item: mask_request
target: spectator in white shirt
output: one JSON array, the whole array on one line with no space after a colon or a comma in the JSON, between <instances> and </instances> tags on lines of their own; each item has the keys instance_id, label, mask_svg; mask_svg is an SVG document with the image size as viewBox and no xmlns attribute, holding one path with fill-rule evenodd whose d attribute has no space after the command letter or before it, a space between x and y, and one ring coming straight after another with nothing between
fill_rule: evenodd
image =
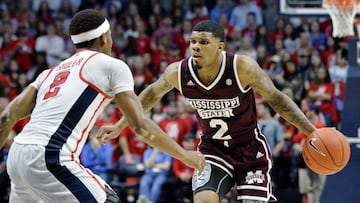
<instances>
[{"instance_id":1,"label":"spectator in white shirt","mask_svg":"<svg viewBox=\"0 0 360 203\"><path fill-rule=\"evenodd\" d=\"M65 45L64 39L59 36L55 33L55 25L53 24L48 24L47 26L46 35L39 36L36 40L35 45L35 49L38 53L42 51L46 53L46 58L47 62L50 67L53 66L57 65L61 60L61 56L64 51Z\"/></svg>"},{"instance_id":2,"label":"spectator in white shirt","mask_svg":"<svg viewBox=\"0 0 360 203\"><path fill-rule=\"evenodd\" d=\"M345 49L341 49L337 51L336 56L336 61L334 66L330 66L329 68L329 72L330 76L332 82L342 81L345 83L346 83L347 73L348 75L348 70L349 66L347 58L348 54L346 53L349 52Z\"/></svg>"}]
</instances>

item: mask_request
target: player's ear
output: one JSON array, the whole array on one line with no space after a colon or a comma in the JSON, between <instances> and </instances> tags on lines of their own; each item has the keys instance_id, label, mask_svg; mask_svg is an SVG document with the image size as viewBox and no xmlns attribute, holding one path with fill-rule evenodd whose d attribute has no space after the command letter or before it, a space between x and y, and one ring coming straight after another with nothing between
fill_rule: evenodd
<instances>
[{"instance_id":1,"label":"player's ear","mask_svg":"<svg viewBox=\"0 0 360 203\"><path fill-rule=\"evenodd\" d=\"M97 41L98 41L98 43L100 46L101 47L105 45L106 43L107 38L106 37L106 33L103 34L99 37Z\"/></svg>"},{"instance_id":2,"label":"player's ear","mask_svg":"<svg viewBox=\"0 0 360 203\"><path fill-rule=\"evenodd\" d=\"M219 49L218 47L219 51L224 51L225 47L225 43L224 42L220 42L219 45Z\"/></svg>"}]
</instances>

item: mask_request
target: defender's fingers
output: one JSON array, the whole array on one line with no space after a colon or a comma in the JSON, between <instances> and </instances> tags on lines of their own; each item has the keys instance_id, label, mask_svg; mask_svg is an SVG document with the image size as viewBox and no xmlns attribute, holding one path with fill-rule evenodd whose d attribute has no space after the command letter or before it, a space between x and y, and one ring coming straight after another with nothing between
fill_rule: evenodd
<instances>
[{"instance_id":1,"label":"defender's fingers","mask_svg":"<svg viewBox=\"0 0 360 203\"><path fill-rule=\"evenodd\" d=\"M197 168L198 170L198 175L200 176L205 167L206 163L205 162L201 162L199 167Z\"/></svg>"},{"instance_id":2,"label":"defender's fingers","mask_svg":"<svg viewBox=\"0 0 360 203\"><path fill-rule=\"evenodd\" d=\"M105 131L103 127L102 127L98 129L96 137L99 139L100 138L102 138L105 133Z\"/></svg>"},{"instance_id":3,"label":"defender's fingers","mask_svg":"<svg viewBox=\"0 0 360 203\"><path fill-rule=\"evenodd\" d=\"M198 168L198 176L200 176L202 174L203 168L202 166L202 168Z\"/></svg>"}]
</instances>

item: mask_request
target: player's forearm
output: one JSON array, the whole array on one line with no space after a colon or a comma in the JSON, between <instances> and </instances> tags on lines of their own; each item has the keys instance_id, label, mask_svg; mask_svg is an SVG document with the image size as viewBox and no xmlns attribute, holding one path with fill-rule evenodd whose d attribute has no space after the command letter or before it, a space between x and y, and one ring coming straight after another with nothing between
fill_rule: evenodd
<instances>
[{"instance_id":1,"label":"player's forearm","mask_svg":"<svg viewBox=\"0 0 360 203\"><path fill-rule=\"evenodd\" d=\"M274 110L278 113L286 120L294 125L300 130L306 134L308 135L315 130L315 128L311 122L308 119L297 105L288 97L279 91L273 95L272 94L270 99L267 99L268 102Z\"/></svg>"}]
</instances>

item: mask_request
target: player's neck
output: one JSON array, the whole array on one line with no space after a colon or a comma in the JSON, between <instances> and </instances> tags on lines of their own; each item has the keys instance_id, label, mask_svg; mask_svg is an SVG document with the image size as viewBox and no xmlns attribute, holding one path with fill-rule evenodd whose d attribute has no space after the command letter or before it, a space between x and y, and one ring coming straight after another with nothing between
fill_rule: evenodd
<instances>
[{"instance_id":1,"label":"player's neck","mask_svg":"<svg viewBox=\"0 0 360 203\"><path fill-rule=\"evenodd\" d=\"M214 65L203 66L201 69L197 69L196 66L193 66L195 72L197 76L203 84L208 85L212 83L218 75L222 65L222 56L221 56Z\"/></svg>"}]
</instances>

